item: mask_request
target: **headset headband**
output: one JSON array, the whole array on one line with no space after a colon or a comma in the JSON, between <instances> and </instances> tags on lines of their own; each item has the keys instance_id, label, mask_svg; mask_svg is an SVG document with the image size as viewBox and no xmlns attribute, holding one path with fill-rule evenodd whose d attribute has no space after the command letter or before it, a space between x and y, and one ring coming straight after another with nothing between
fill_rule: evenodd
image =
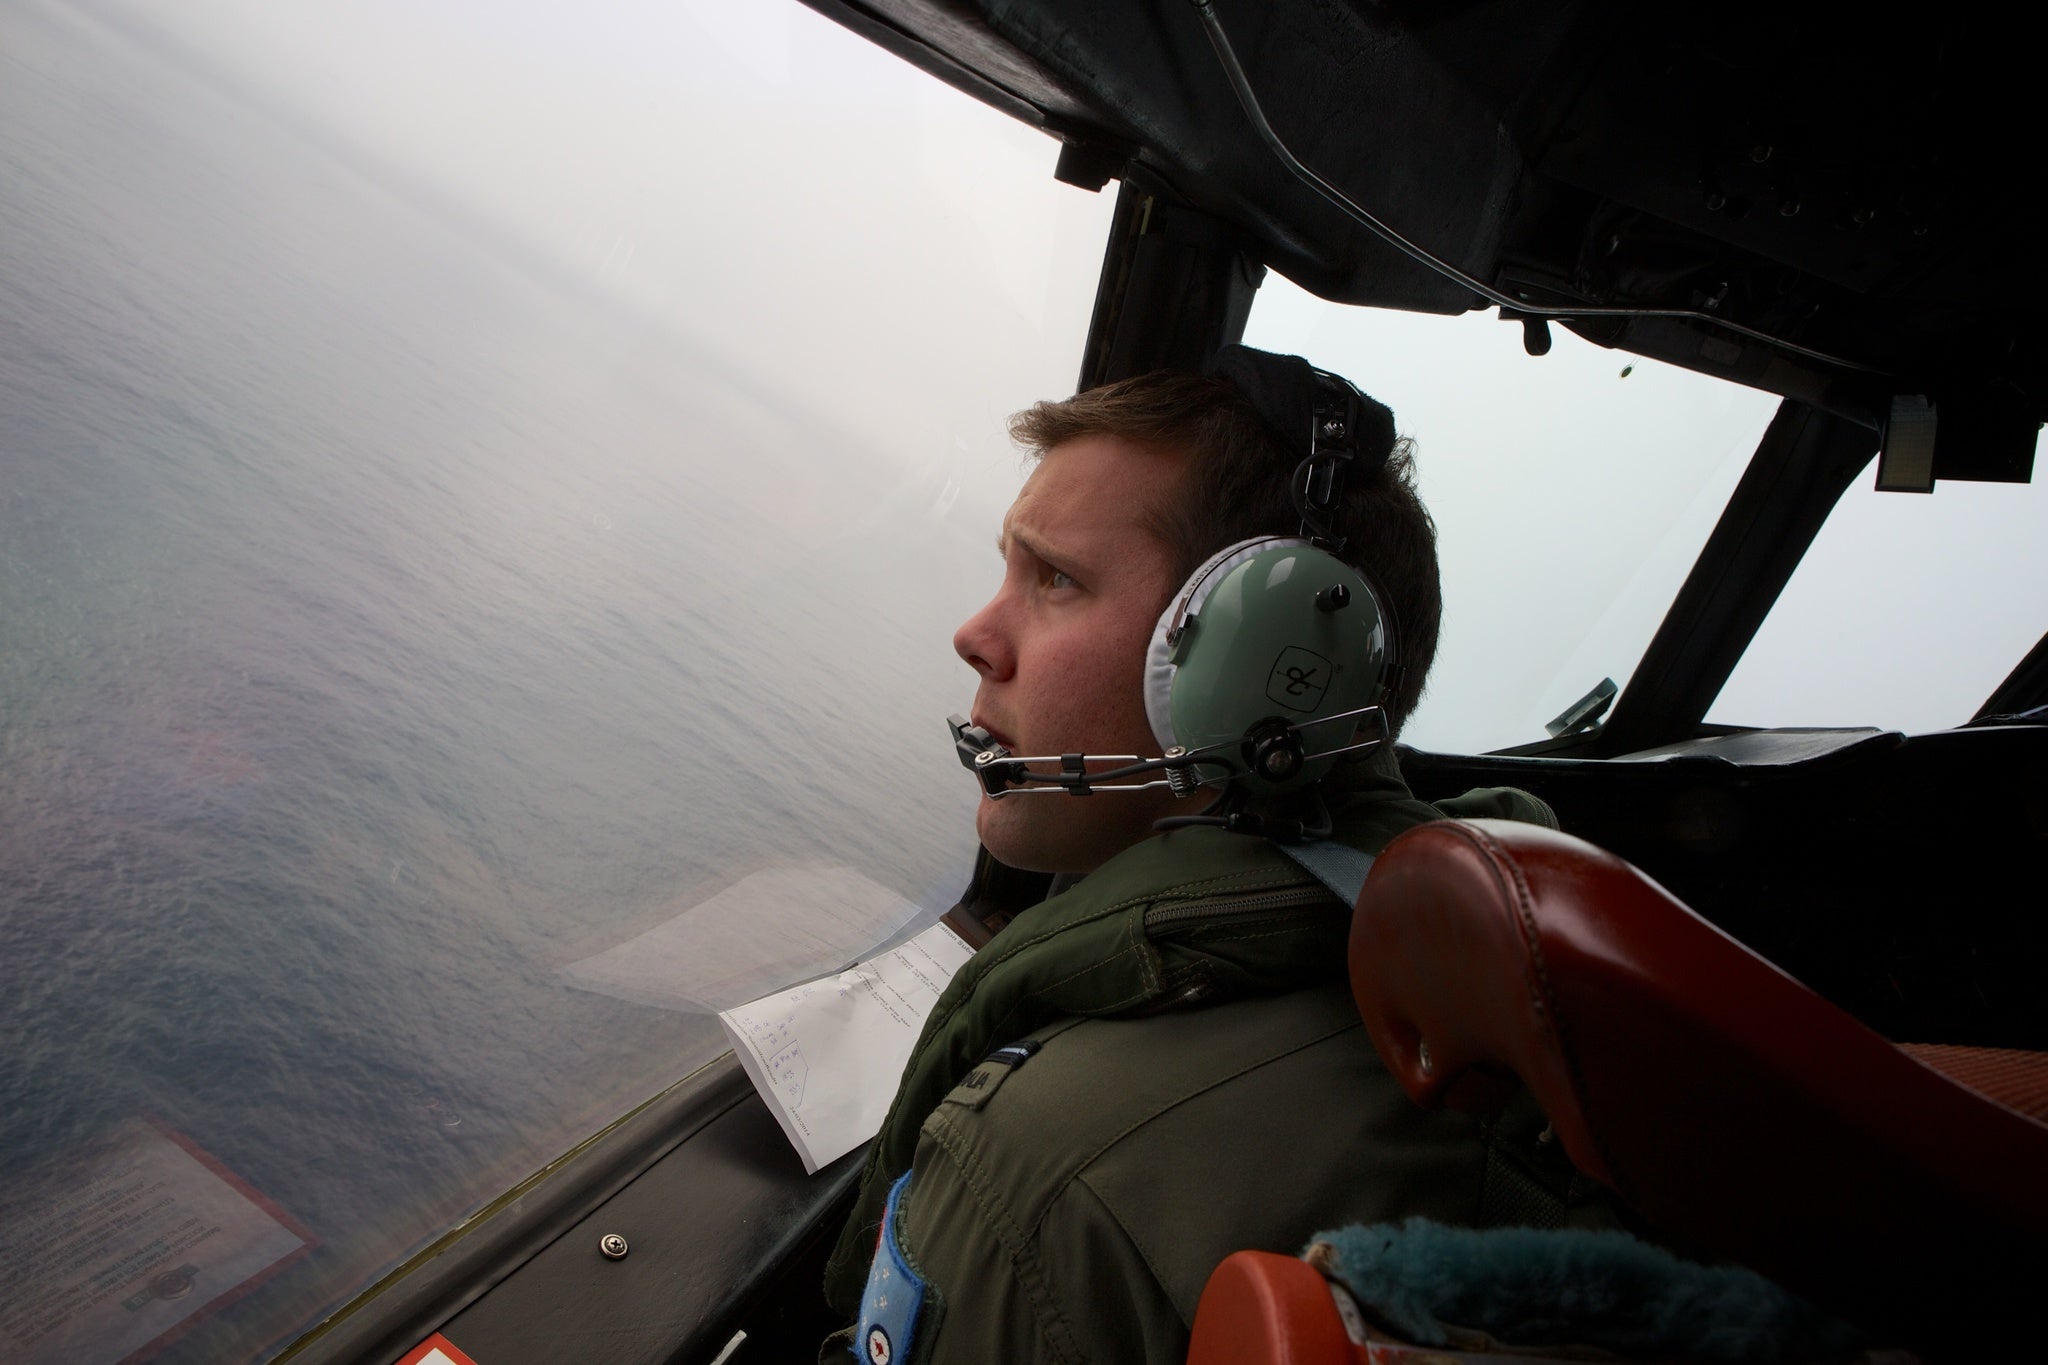
<instances>
[{"instance_id":1,"label":"headset headband","mask_svg":"<svg viewBox=\"0 0 2048 1365\"><path fill-rule=\"evenodd\" d=\"M1348 467L1369 480L1378 474L1391 454L1396 434L1392 411L1340 377L1317 368L1301 357L1277 355L1237 344L1218 349L1205 373L1229 380L1245 397L1286 453L1304 452L1290 488L1302 518L1300 535L1322 548L1341 551L1347 538L1336 533L1334 521ZM1306 414L1309 429L1301 429Z\"/></svg>"}]
</instances>

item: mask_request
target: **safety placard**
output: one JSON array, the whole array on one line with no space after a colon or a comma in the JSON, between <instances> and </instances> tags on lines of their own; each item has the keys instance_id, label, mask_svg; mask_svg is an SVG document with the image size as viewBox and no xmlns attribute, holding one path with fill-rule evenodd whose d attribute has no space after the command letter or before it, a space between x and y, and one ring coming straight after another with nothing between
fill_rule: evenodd
<instances>
[{"instance_id":1,"label":"safety placard","mask_svg":"<svg viewBox=\"0 0 2048 1365\"><path fill-rule=\"evenodd\" d=\"M0 1309L0 1358L12 1365L104 1365L152 1356L172 1338L306 1254L314 1239L293 1219L182 1134L142 1117L119 1125L95 1142L9 1188L0 1228L0 1279L9 1289Z\"/></svg>"},{"instance_id":2,"label":"safety placard","mask_svg":"<svg viewBox=\"0 0 2048 1365\"><path fill-rule=\"evenodd\" d=\"M455 1346L439 1333L435 1333L402 1357L394 1365L478 1365L472 1358Z\"/></svg>"}]
</instances>

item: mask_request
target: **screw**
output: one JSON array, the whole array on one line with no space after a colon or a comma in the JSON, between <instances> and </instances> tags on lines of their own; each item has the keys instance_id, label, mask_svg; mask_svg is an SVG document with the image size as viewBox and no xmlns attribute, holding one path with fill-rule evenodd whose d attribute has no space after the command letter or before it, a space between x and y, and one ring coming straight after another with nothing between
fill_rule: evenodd
<instances>
[{"instance_id":1,"label":"screw","mask_svg":"<svg viewBox=\"0 0 2048 1365\"><path fill-rule=\"evenodd\" d=\"M1788 197L1781 202L1779 210L1782 216L1789 218L1796 216L1800 212L1801 204L1797 197Z\"/></svg>"},{"instance_id":2,"label":"screw","mask_svg":"<svg viewBox=\"0 0 2048 1365\"><path fill-rule=\"evenodd\" d=\"M973 762L978 766L985 766L994 760L995 756L993 750L985 750L975 754Z\"/></svg>"},{"instance_id":3,"label":"screw","mask_svg":"<svg viewBox=\"0 0 2048 1365\"><path fill-rule=\"evenodd\" d=\"M1859 206L1853 210L1851 215L1852 221L1858 225L1868 224L1874 217L1874 211L1866 206Z\"/></svg>"},{"instance_id":4,"label":"screw","mask_svg":"<svg viewBox=\"0 0 2048 1365\"><path fill-rule=\"evenodd\" d=\"M1720 212L1727 204L1726 196L1717 192L1710 192L1705 198L1705 207L1711 212Z\"/></svg>"},{"instance_id":5,"label":"screw","mask_svg":"<svg viewBox=\"0 0 2048 1365\"><path fill-rule=\"evenodd\" d=\"M602 1255L608 1259L617 1260L625 1259L630 1249L624 1236L614 1233L602 1235L599 1242L599 1249Z\"/></svg>"},{"instance_id":6,"label":"screw","mask_svg":"<svg viewBox=\"0 0 2048 1365\"><path fill-rule=\"evenodd\" d=\"M1775 148L1767 144L1758 144L1751 147L1749 155L1753 163L1762 164L1769 161Z\"/></svg>"}]
</instances>

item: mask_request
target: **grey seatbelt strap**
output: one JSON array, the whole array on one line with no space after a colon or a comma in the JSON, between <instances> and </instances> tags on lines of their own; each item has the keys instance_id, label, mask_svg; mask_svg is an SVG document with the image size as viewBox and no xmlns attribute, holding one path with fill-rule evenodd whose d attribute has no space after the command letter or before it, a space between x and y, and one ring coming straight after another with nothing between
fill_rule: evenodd
<instances>
[{"instance_id":1,"label":"grey seatbelt strap","mask_svg":"<svg viewBox=\"0 0 2048 1365\"><path fill-rule=\"evenodd\" d=\"M1355 906L1367 875L1375 860L1374 856L1338 842L1324 840L1312 843L1295 845L1277 845L1280 849L1326 886L1348 906Z\"/></svg>"}]
</instances>

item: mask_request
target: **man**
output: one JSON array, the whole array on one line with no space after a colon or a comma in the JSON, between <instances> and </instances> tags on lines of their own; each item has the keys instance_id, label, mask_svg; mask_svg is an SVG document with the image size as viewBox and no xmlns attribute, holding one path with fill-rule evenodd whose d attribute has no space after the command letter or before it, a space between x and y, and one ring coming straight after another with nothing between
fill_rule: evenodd
<instances>
[{"instance_id":1,"label":"man","mask_svg":"<svg viewBox=\"0 0 2048 1365\"><path fill-rule=\"evenodd\" d=\"M1169 792L985 796L976 815L981 842L1003 864L1084 878L1017 917L961 970L927 1023L870 1160L854 1215L828 1269L827 1298L858 1321L851 1347L873 1361L1179 1361L1202 1283L1222 1256L1246 1246L1294 1252L1320 1227L1423 1215L1454 1223L1559 1222L1579 1217L1580 1189L1533 1114L1489 1125L1412 1107L1376 1059L1343 983L1349 907L1261 831L1314 825L1325 808L1335 844L1372 854L1404 828L1451 813L1554 820L1533 796L1490 790L1435 808L1410 796L1387 743L1338 767L1306 794L1244 795L1256 785L1237 779L1208 821L1155 834L1154 822L1204 809L1206 801ZM1414 708L1434 653L1441 608L1432 523L1413 489L1412 454L1385 409L1298 360L1231 348L1216 375L1156 374L1029 409L1011 427L1038 462L1002 525L1003 579L993 599L958 630L954 648L979 676L972 721L1009 753L1159 755L1163 742L1145 690L1154 629L1192 571L1218 550L1249 538L1309 532L1359 568L1395 627L1397 663L1379 697L1392 730ZM1337 385L1362 426L1325 505L1306 509L1297 490L1313 473L1290 437L1309 431L1312 399Z\"/></svg>"}]
</instances>

